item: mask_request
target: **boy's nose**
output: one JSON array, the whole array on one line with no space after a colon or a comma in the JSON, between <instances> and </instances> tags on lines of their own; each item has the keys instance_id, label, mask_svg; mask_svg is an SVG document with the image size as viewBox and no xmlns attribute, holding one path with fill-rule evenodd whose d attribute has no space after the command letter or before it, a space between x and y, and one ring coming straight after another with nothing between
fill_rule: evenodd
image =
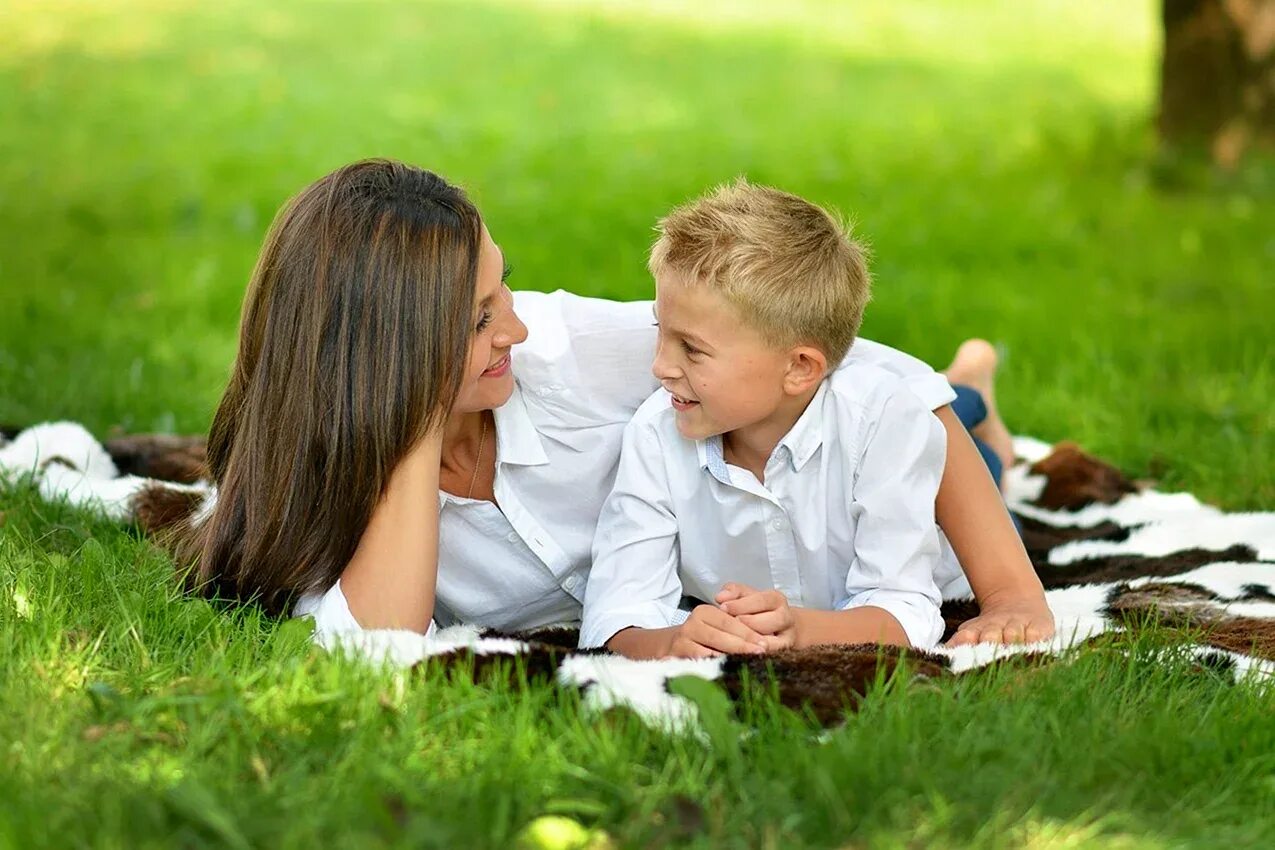
<instances>
[{"instance_id":1,"label":"boy's nose","mask_svg":"<svg viewBox=\"0 0 1275 850\"><path fill-rule=\"evenodd\" d=\"M654 377L661 381L674 379L680 376L678 371L674 365L670 363L667 357L665 357L665 346L663 342L660 342L657 347L656 355L652 363L651 370Z\"/></svg>"}]
</instances>

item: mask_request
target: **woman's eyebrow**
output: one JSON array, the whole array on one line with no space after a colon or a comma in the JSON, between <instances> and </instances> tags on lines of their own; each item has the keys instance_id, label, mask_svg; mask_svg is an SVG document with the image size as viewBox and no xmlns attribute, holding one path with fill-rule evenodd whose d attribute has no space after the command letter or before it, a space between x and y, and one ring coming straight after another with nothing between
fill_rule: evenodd
<instances>
[{"instance_id":1,"label":"woman's eyebrow","mask_svg":"<svg viewBox=\"0 0 1275 850\"><path fill-rule=\"evenodd\" d=\"M480 308L486 305L499 295L500 291L500 287L498 286L491 291L479 302L478 307ZM500 254L500 267L505 269L505 258L503 252L497 246L497 249Z\"/></svg>"}]
</instances>

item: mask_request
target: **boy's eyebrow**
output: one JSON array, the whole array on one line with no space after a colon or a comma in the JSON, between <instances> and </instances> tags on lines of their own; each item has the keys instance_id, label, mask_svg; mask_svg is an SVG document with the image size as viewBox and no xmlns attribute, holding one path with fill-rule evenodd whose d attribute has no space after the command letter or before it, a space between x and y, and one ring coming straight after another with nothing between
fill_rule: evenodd
<instances>
[{"instance_id":1,"label":"boy's eyebrow","mask_svg":"<svg viewBox=\"0 0 1275 850\"><path fill-rule=\"evenodd\" d=\"M651 305L652 314L658 324L673 333L693 342L707 349L712 347L707 340L697 335L673 326L669 326L659 321L658 313L656 311L656 306L653 301Z\"/></svg>"},{"instance_id":2,"label":"boy's eyebrow","mask_svg":"<svg viewBox=\"0 0 1275 850\"><path fill-rule=\"evenodd\" d=\"M666 328L672 333L692 342L701 347L707 349L712 347L710 343L705 339L695 334L675 326Z\"/></svg>"}]
</instances>

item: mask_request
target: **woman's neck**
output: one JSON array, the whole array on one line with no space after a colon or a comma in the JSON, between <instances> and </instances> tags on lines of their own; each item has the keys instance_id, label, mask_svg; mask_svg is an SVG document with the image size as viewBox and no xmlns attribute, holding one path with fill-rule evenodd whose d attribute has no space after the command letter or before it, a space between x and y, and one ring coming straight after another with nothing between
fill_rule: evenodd
<instances>
[{"instance_id":1,"label":"woman's neck","mask_svg":"<svg viewBox=\"0 0 1275 850\"><path fill-rule=\"evenodd\" d=\"M491 411L483 410L452 414L444 425L441 455L443 468L459 468L472 469L478 453L479 445L483 440L484 427L487 432L487 440L493 440L494 422L490 419Z\"/></svg>"}]
</instances>

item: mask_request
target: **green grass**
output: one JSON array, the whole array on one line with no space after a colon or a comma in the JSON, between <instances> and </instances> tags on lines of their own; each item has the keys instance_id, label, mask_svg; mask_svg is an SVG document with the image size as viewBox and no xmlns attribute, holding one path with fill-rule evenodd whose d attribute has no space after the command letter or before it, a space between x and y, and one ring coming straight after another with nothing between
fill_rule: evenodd
<instances>
[{"instance_id":1,"label":"green grass","mask_svg":"<svg viewBox=\"0 0 1275 850\"><path fill-rule=\"evenodd\" d=\"M1129 471L1237 510L1275 504L1275 413L1269 317L1275 312L1275 194L1269 166L1186 190L1153 150L1157 4L1084 2L764 3L496 2L0 2L0 423L78 419L96 431L204 431L232 361L239 301L265 227L283 198L352 158L388 154L436 169L469 187L514 266L518 286L627 298L651 294L643 263L653 221L673 204L742 173L851 213L873 248L877 288L864 333L941 365L964 336L986 335L1007 352L999 400L1015 431L1078 442ZM816 744L805 721L758 702L753 737L716 748L582 715L568 694L371 671L315 652L299 629L178 597L165 560L128 532L35 499L21 486L0 491L0 843L16 846L506 845L533 816L559 810L606 829L621 843L759 846L1257 846L1275 843L1275 748L1271 692L1231 687L1181 666L1093 652L1062 668L921 690L883 686L849 725Z\"/></svg>"}]
</instances>

